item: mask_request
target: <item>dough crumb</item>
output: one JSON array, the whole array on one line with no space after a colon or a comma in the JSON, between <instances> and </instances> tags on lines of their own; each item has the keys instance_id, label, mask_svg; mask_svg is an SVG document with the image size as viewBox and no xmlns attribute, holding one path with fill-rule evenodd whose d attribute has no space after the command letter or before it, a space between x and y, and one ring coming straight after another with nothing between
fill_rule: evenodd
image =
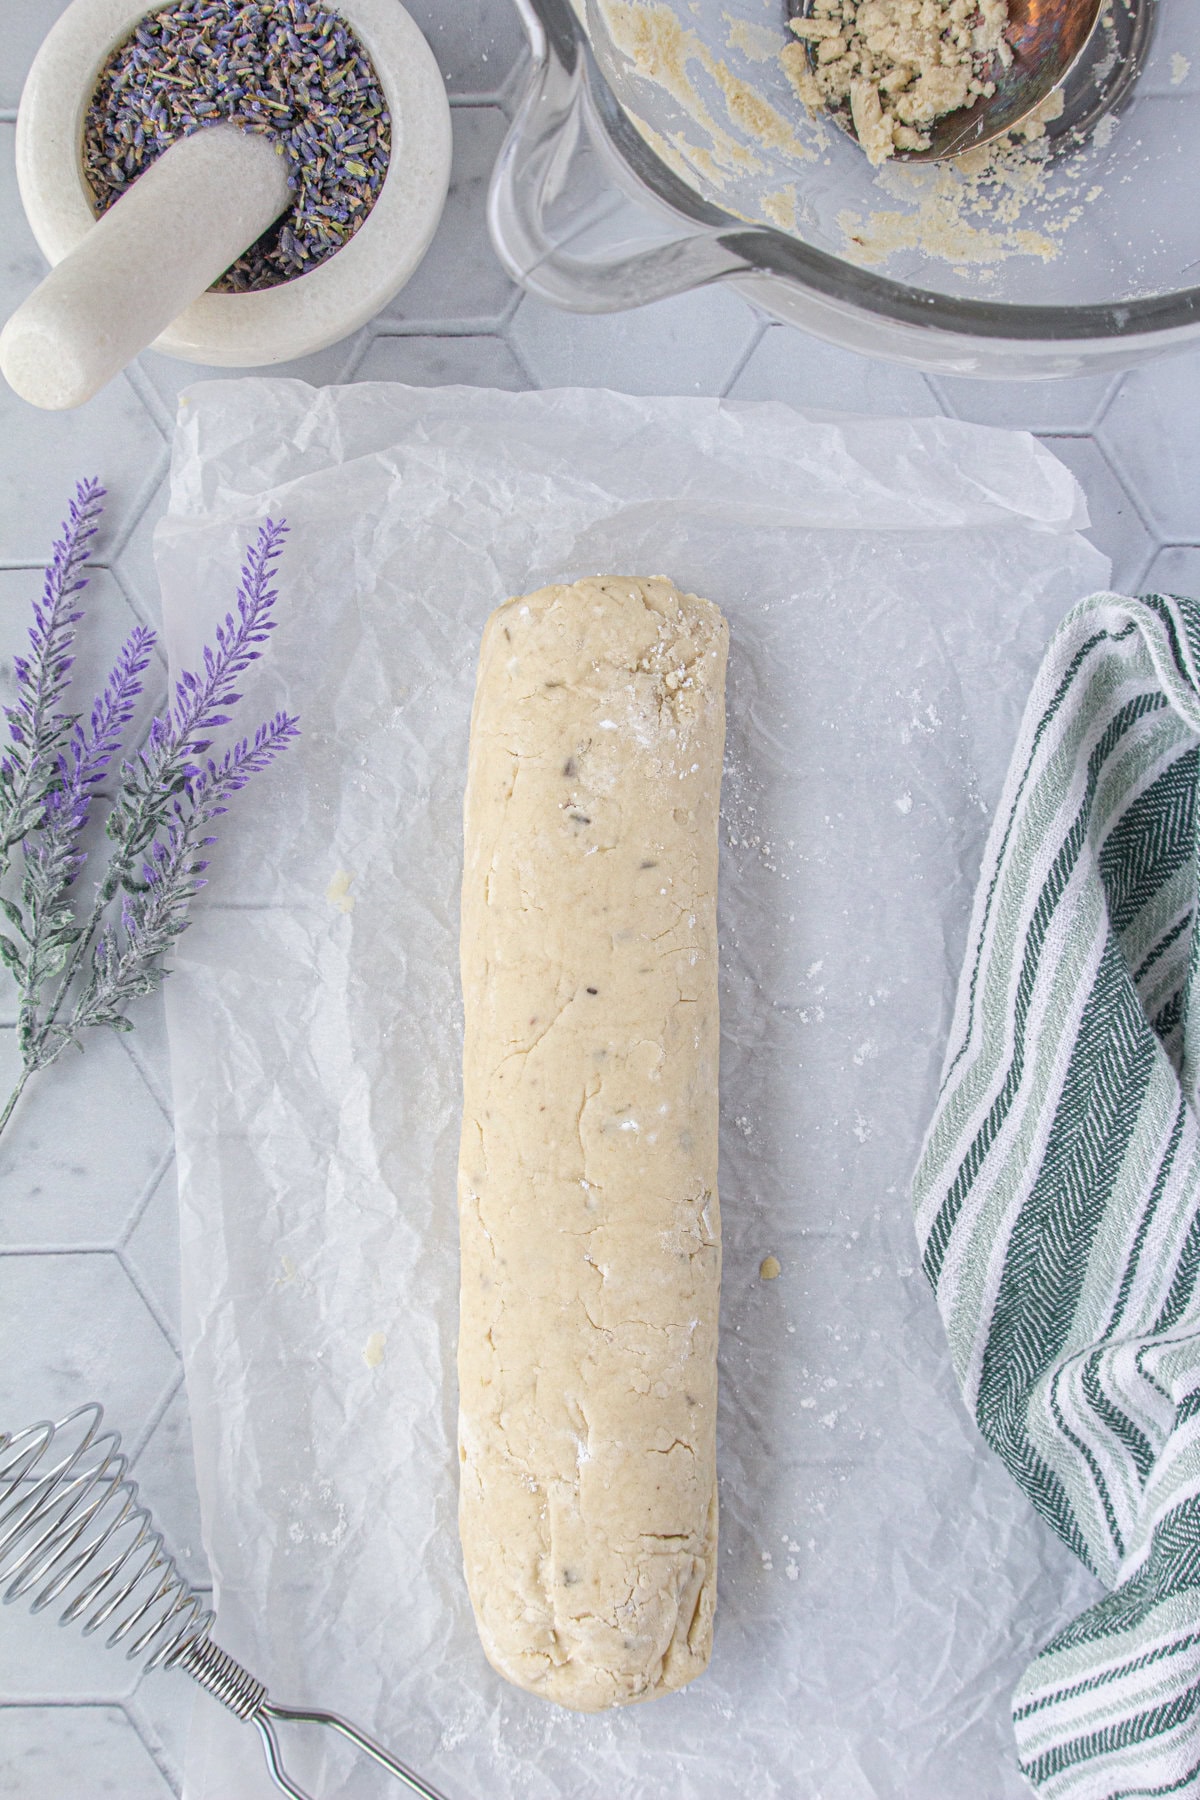
<instances>
[{"instance_id":1,"label":"dough crumb","mask_svg":"<svg viewBox=\"0 0 1200 1800\"><path fill-rule=\"evenodd\" d=\"M799 40L779 53L786 72L810 114L826 108L848 109L859 141L873 166L877 166L899 151L927 149L932 122L994 93L996 70L1011 63L1012 52L1003 35L1008 22L1008 0L815 0L809 17L791 19L790 28Z\"/></svg>"},{"instance_id":2,"label":"dough crumb","mask_svg":"<svg viewBox=\"0 0 1200 1800\"><path fill-rule=\"evenodd\" d=\"M373 1369L378 1368L383 1362L385 1358L386 1342L386 1334L380 1331L375 1331L370 1334L362 1350L362 1358L367 1367Z\"/></svg>"},{"instance_id":3,"label":"dough crumb","mask_svg":"<svg viewBox=\"0 0 1200 1800\"><path fill-rule=\"evenodd\" d=\"M344 914L350 914L355 908L355 897L348 892L354 878L352 874L340 869L334 874L326 893L326 900Z\"/></svg>"},{"instance_id":4,"label":"dough crumb","mask_svg":"<svg viewBox=\"0 0 1200 1800\"><path fill-rule=\"evenodd\" d=\"M760 1277L763 1281L773 1281L781 1275L781 1262L772 1254L768 1254L761 1262L759 1271Z\"/></svg>"}]
</instances>

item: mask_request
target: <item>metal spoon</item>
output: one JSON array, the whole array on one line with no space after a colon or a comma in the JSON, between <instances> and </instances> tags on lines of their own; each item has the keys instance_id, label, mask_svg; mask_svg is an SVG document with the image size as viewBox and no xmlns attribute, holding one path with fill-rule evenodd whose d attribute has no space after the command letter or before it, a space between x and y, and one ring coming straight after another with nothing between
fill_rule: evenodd
<instances>
[{"instance_id":1,"label":"metal spoon","mask_svg":"<svg viewBox=\"0 0 1200 1800\"><path fill-rule=\"evenodd\" d=\"M928 129L929 145L922 149L896 151L896 161L931 162L954 156L1003 136L1031 117L1054 90L1063 88L1064 110L1046 131L1051 138L1086 131L1102 114L1111 110L1134 79L1149 35L1154 0L1009 0L1009 22L1004 35L1014 54L1006 69L997 56L986 73L996 91L935 120ZM834 121L852 137L857 137L847 104L830 108ZM788 17L811 17L815 0L787 0ZM807 45L810 64L815 67L816 45Z\"/></svg>"}]
</instances>

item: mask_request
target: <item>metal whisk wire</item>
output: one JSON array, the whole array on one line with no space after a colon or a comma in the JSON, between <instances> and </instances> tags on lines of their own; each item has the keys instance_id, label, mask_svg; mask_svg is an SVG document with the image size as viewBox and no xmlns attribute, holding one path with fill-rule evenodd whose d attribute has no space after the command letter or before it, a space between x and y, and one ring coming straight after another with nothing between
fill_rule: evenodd
<instances>
[{"instance_id":1,"label":"metal whisk wire","mask_svg":"<svg viewBox=\"0 0 1200 1800\"><path fill-rule=\"evenodd\" d=\"M6 1605L25 1598L36 1613L64 1600L59 1624L78 1623L86 1636L108 1627L107 1647L124 1644L127 1659L144 1659L146 1669L178 1666L240 1719L256 1725L274 1784L293 1800L312 1799L287 1776L275 1724L318 1724L344 1737L423 1800L444 1800L436 1790L340 1715L285 1707L271 1701L265 1686L208 1636L215 1616L180 1573L139 1494L115 1430L102 1430L103 1407L89 1402L55 1423L42 1421L15 1433L0 1432L0 1598Z\"/></svg>"}]
</instances>

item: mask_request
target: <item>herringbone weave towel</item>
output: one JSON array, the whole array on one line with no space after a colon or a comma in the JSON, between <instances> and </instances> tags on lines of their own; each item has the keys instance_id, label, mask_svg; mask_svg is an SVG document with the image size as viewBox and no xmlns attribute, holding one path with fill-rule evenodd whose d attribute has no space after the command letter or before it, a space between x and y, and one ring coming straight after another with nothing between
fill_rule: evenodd
<instances>
[{"instance_id":1,"label":"herringbone weave towel","mask_svg":"<svg viewBox=\"0 0 1200 1800\"><path fill-rule=\"evenodd\" d=\"M1060 627L1037 678L985 854L940 1094L914 1184L917 1231L965 1397L984 1435L1044 1518L1111 1591L1053 1639L1027 1669L1013 1700L1021 1769L1046 1800L1112 1800L1171 1795L1200 1800L1200 1166L1196 788L1200 754L1200 605L1180 598L1100 595L1079 604Z\"/></svg>"}]
</instances>

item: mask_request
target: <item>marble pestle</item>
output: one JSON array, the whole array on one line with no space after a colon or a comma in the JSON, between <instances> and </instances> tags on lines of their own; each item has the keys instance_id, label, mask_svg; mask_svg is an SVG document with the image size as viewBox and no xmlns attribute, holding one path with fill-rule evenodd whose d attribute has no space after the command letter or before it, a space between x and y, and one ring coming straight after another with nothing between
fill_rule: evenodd
<instances>
[{"instance_id":1,"label":"marble pestle","mask_svg":"<svg viewBox=\"0 0 1200 1800\"><path fill-rule=\"evenodd\" d=\"M149 167L17 309L0 334L0 372L22 398L47 410L80 406L148 345L278 218L290 202L285 163L270 138L218 123L175 142Z\"/></svg>"}]
</instances>

